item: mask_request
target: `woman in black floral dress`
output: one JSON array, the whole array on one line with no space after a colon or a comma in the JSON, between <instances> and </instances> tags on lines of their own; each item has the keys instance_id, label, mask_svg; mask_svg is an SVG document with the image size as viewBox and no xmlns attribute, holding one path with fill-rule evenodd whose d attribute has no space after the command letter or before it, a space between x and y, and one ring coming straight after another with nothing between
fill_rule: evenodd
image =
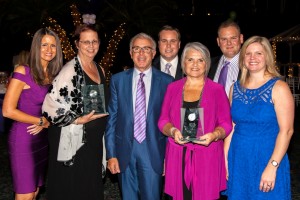
<instances>
[{"instance_id":1,"label":"woman in black floral dress","mask_svg":"<svg viewBox=\"0 0 300 200\"><path fill-rule=\"evenodd\" d=\"M49 163L47 188L47 200L99 200L104 199L102 177L102 166L103 146L102 139L105 129L107 114L97 114L93 111L86 114L84 103L87 99L85 95L84 88L91 85L100 85L104 86L104 102L107 102L108 97L103 70L93 61L99 49L100 41L96 30L91 25L82 25L75 31L75 43L78 50L77 56L66 64L53 82L53 85L46 97L43 106L43 115L54 125L49 128L49 144L50 148Z\"/></svg>"}]
</instances>

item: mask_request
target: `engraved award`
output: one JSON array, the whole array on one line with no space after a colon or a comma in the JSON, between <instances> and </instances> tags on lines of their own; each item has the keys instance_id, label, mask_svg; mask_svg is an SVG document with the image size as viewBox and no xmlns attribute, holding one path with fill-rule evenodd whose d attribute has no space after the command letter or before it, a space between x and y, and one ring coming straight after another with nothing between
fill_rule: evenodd
<instances>
[{"instance_id":1,"label":"engraved award","mask_svg":"<svg viewBox=\"0 0 300 200\"><path fill-rule=\"evenodd\" d=\"M104 88L103 84L98 84L100 85L86 85L82 87L83 101L84 109L83 107L84 113L85 114L87 114L94 110L96 114L102 114L106 113L105 100Z\"/></svg>"},{"instance_id":2,"label":"engraved award","mask_svg":"<svg viewBox=\"0 0 300 200\"><path fill-rule=\"evenodd\" d=\"M203 126L204 128L203 119L203 108L181 108L181 113L182 131L183 141L187 141L191 142L196 140L200 141L199 137L203 135ZM199 123L200 121L200 125Z\"/></svg>"}]
</instances>

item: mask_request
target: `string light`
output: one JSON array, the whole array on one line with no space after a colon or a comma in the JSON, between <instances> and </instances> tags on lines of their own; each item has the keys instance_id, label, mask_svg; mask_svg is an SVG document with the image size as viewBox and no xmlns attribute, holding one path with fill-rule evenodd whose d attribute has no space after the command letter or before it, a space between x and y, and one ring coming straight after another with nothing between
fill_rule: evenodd
<instances>
[{"instance_id":1,"label":"string light","mask_svg":"<svg viewBox=\"0 0 300 200\"><path fill-rule=\"evenodd\" d=\"M57 33L58 37L60 38L62 49L63 55L64 53L64 58L68 61L70 60L76 55L72 47L66 34L66 31L58 24L57 24L56 20L55 20L48 16L47 21L49 24L48 28L52 30Z\"/></svg>"},{"instance_id":2,"label":"string light","mask_svg":"<svg viewBox=\"0 0 300 200\"><path fill-rule=\"evenodd\" d=\"M114 32L109 41L106 51L99 64L105 71L106 76L106 80L109 84L110 76L111 78L111 73L109 69L113 64L115 57L115 56L119 43L124 36L125 35L125 31L124 27L126 23L123 23L119 25L119 26ZM47 18L48 28L56 32L58 35L60 39L63 53L64 54L64 58L68 61L72 59L76 54L72 47L66 34L66 32L55 20L50 17ZM76 5L74 4L73 4L70 6L71 10L71 15L73 19L73 23L75 27L82 24L82 19L81 15L78 10Z\"/></svg>"},{"instance_id":3,"label":"string light","mask_svg":"<svg viewBox=\"0 0 300 200\"><path fill-rule=\"evenodd\" d=\"M108 44L107 49L102 59L99 64L100 64L100 66L104 68L106 75L106 81L109 82L111 75L109 68L112 66L115 58L115 54L117 50L119 42L123 38L125 34L125 30L124 27L126 23L123 23L119 25L119 26L114 32L114 33L111 37Z\"/></svg>"},{"instance_id":4,"label":"string light","mask_svg":"<svg viewBox=\"0 0 300 200\"><path fill-rule=\"evenodd\" d=\"M279 37L272 38L272 41L276 43L281 42L287 41L290 42L296 41L300 41L300 36L295 36L285 37L277 36Z\"/></svg>"},{"instance_id":5,"label":"string light","mask_svg":"<svg viewBox=\"0 0 300 200\"><path fill-rule=\"evenodd\" d=\"M76 5L74 4L73 4L70 6L71 10L71 14L73 21L73 23L75 27L81 25L82 23L81 24L82 20L81 15L78 10Z\"/></svg>"},{"instance_id":6,"label":"string light","mask_svg":"<svg viewBox=\"0 0 300 200\"><path fill-rule=\"evenodd\" d=\"M294 71L292 66L289 66L288 69L288 77L293 77L293 71Z\"/></svg>"}]
</instances>

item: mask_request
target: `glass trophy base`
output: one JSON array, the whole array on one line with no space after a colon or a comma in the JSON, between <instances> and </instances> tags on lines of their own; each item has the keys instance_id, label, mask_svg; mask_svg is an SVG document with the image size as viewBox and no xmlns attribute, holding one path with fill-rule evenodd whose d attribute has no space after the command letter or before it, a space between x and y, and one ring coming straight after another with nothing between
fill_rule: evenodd
<instances>
[{"instance_id":1,"label":"glass trophy base","mask_svg":"<svg viewBox=\"0 0 300 200\"><path fill-rule=\"evenodd\" d=\"M101 85L86 85L82 87L83 98L84 114L88 114L92 111L95 111L95 114L106 114L105 99L104 88L103 84L99 84Z\"/></svg>"},{"instance_id":2,"label":"glass trophy base","mask_svg":"<svg viewBox=\"0 0 300 200\"><path fill-rule=\"evenodd\" d=\"M193 142L198 141L199 142L204 141L207 139L202 139L194 137L184 137L186 138L182 138L181 141L189 142Z\"/></svg>"}]
</instances>

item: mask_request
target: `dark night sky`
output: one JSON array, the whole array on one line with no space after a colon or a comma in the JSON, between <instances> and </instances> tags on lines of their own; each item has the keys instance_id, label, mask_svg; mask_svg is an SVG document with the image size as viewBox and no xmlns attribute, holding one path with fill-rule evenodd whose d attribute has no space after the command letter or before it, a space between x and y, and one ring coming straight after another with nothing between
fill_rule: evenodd
<instances>
[{"instance_id":1,"label":"dark night sky","mask_svg":"<svg viewBox=\"0 0 300 200\"><path fill-rule=\"evenodd\" d=\"M203 43L210 49L212 56L220 54L220 51L216 44L217 28L220 23L230 17L235 16L235 19L239 24L244 35L245 39L253 35L261 35L270 38L300 23L300 7L300 3L287 0L261 0L257 1L253 0L211 0L207 1L193 0L176 0L178 7L177 16L169 16L168 24L178 27L182 34L182 43L181 48L187 42L194 41L198 41ZM21 49L28 48L32 40L24 35L4 40L1 38L0 43L2 50L0 62L0 70L8 71L12 70L12 56L18 53ZM116 68L121 65L131 64L128 52L128 39L123 39L120 44L115 65ZM87 4L87 0L80 0L78 6L81 12L96 12L103 4L104 0L90 0ZM288 44L281 44L277 46L280 51L277 58L283 63L288 62ZM293 46L293 62L300 62L300 43ZM152 28L157 31L161 26L158 22L157 27ZM2 38L3 30L0 24L0 33ZM67 21L72 19L65 18L66 23L72 23ZM102 46L101 51L105 51L106 47ZM151 35L156 39L156 33ZM13 41L15 40L19 42L16 45ZM103 41L104 45L108 42ZM67 13L68 17L71 14ZM209 12L212 15L208 16Z\"/></svg>"}]
</instances>

